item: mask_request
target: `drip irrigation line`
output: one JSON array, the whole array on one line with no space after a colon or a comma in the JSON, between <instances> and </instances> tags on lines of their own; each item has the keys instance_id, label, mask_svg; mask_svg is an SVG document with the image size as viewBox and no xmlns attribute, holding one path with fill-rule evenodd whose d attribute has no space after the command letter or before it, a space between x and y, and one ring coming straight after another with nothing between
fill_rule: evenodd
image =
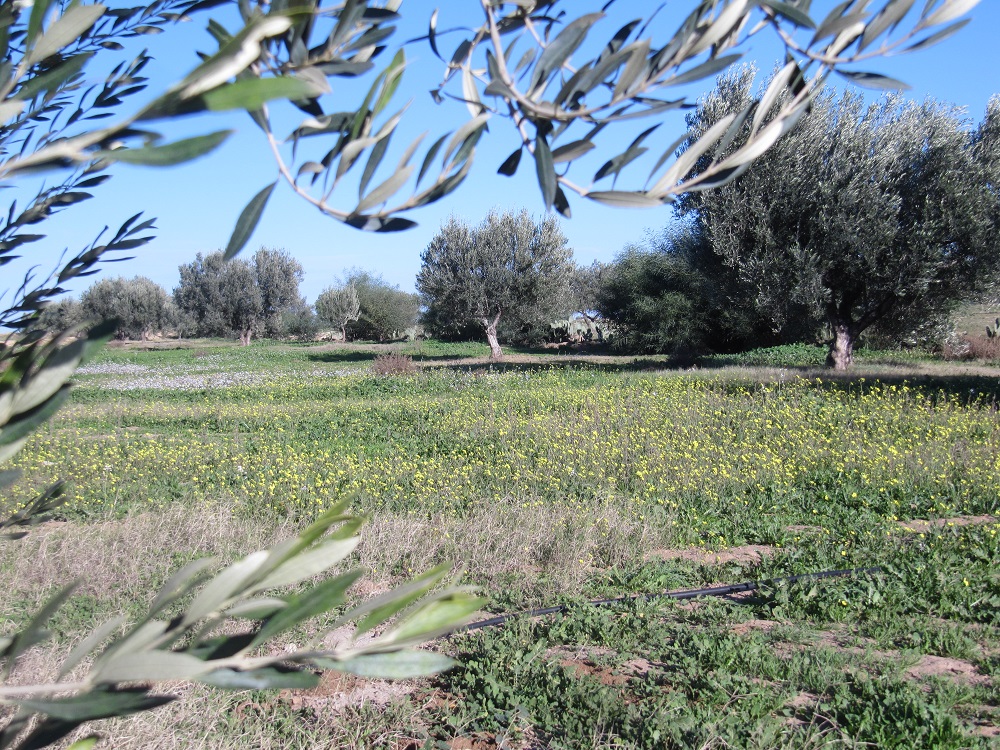
<instances>
[{"instance_id":1,"label":"drip irrigation line","mask_svg":"<svg viewBox=\"0 0 1000 750\"><path fill-rule=\"evenodd\" d=\"M686 600L708 596L721 596L757 590L763 587L804 581L882 572L882 567L871 567L822 571L758 581L750 581L723 586L690 590L679 590L660 593L634 594L613 598L587 601L588 605L599 606L639 600L648 601L659 599ZM502 615L469 624L453 630L448 636L497 626L519 617L535 617L564 612L572 605L559 605L551 607L530 610Z\"/></svg>"}]
</instances>

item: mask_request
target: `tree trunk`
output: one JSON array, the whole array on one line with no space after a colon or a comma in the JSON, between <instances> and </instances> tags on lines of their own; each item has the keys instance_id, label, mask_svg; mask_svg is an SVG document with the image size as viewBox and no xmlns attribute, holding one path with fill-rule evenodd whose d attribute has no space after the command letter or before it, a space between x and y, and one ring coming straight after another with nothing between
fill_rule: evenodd
<instances>
[{"instance_id":1,"label":"tree trunk","mask_svg":"<svg viewBox=\"0 0 1000 750\"><path fill-rule=\"evenodd\" d=\"M344 343L346 343L347 342L346 325L341 327L342 339L340 340Z\"/></svg>"},{"instance_id":2,"label":"tree trunk","mask_svg":"<svg viewBox=\"0 0 1000 750\"><path fill-rule=\"evenodd\" d=\"M503 353L498 341L497 334L497 325L502 314L498 312L491 322L488 318L482 318L481 321L484 326L487 339L491 350L490 359L493 361L500 361L503 357Z\"/></svg>"},{"instance_id":3,"label":"tree trunk","mask_svg":"<svg viewBox=\"0 0 1000 750\"><path fill-rule=\"evenodd\" d=\"M827 366L839 371L844 371L850 368L853 361L853 346L856 336L853 326L843 321L838 321L831 324L833 336L826 362Z\"/></svg>"},{"instance_id":4,"label":"tree trunk","mask_svg":"<svg viewBox=\"0 0 1000 750\"><path fill-rule=\"evenodd\" d=\"M249 328L242 331L240 335L239 339L241 346L247 346L250 344L252 335L252 329Z\"/></svg>"}]
</instances>

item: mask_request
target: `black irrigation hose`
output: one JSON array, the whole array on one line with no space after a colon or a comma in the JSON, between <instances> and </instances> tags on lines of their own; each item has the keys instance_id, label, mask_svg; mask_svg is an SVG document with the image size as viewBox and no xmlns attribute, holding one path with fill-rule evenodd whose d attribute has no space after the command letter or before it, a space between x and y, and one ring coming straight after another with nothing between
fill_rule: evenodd
<instances>
[{"instance_id":1,"label":"black irrigation hose","mask_svg":"<svg viewBox=\"0 0 1000 750\"><path fill-rule=\"evenodd\" d=\"M833 570L802 574L759 581L750 581L718 587L647 594L635 594L614 598L588 601L587 605L600 606L616 603L639 600L647 601L664 598L676 600L685 600L708 596L722 596L756 590L764 586L861 574L871 574L883 571L881 567ZM561 605L552 607L537 609L497 616L460 627L451 632L449 636L500 625L516 617L534 617L557 613L565 612L570 605Z\"/></svg>"}]
</instances>

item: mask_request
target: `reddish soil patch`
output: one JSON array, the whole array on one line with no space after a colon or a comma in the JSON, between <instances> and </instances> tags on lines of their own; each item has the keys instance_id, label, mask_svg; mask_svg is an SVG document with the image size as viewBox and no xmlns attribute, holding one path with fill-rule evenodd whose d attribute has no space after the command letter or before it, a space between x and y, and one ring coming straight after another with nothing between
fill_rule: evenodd
<instances>
[{"instance_id":1,"label":"reddish soil patch","mask_svg":"<svg viewBox=\"0 0 1000 750\"><path fill-rule=\"evenodd\" d=\"M734 625L730 630L734 634L742 636L750 632L770 632L781 623L775 621L754 619Z\"/></svg>"},{"instance_id":2,"label":"reddish soil patch","mask_svg":"<svg viewBox=\"0 0 1000 750\"><path fill-rule=\"evenodd\" d=\"M1000 737L1000 724L987 721L987 722L976 725L972 732L974 735L991 738ZM983 707L984 711L989 709Z\"/></svg>"},{"instance_id":3,"label":"reddish soil patch","mask_svg":"<svg viewBox=\"0 0 1000 750\"><path fill-rule=\"evenodd\" d=\"M663 560L676 559L707 565L735 562L739 564L751 564L760 562L763 558L776 552L775 547L764 545L743 545L715 551L696 548L655 550L648 553L646 559L659 559Z\"/></svg>"},{"instance_id":4,"label":"reddish soil patch","mask_svg":"<svg viewBox=\"0 0 1000 750\"><path fill-rule=\"evenodd\" d=\"M459 737L453 739L448 742L448 747L452 750L492 750L498 747L494 739L478 739L466 737Z\"/></svg>"},{"instance_id":5,"label":"reddish soil patch","mask_svg":"<svg viewBox=\"0 0 1000 750\"><path fill-rule=\"evenodd\" d=\"M988 684L990 681L988 677L979 673L974 665L963 660L929 655L924 655L918 664L908 669L906 673L909 678L918 679L929 677L945 677L960 683L974 685Z\"/></svg>"},{"instance_id":6,"label":"reddish soil patch","mask_svg":"<svg viewBox=\"0 0 1000 750\"><path fill-rule=\"evenodd\" d=\"M579 676L593 676L602 684L608 686L617 686L625 684L633 677L647 674L655 665L646 659L639 658L630 660L614 667L597 664L593 657L614 652L608 649L595 648L589 649L572 649L564 647L557 647L547 650L546 655L550 658L556 659L558 664Z\"/></svg>"},{"instance_id":7,"label":"reddish soil patch","mask_svg":"<svg viewBox=\"0 0 1000 750\"><path fill-rule=\"evenodd\" d=\"M318 686L308 690L283 690L278 695L279 700L286 700L293 709L308 708L316 710L340 711L349 706L357 706L368 704L383 706L414 692L418 686L412 682L390 682L382 680L361 679L353 675L336 672L331 670L324 673Z\"/></svg>"},{"instance_id":8,"label":"reddish soil patch","mask_svg":"<svg viewBox=\"0 0 1000 750\"><path fill-rule=\"evenodd\" d=\"M794 709L813 708L819 703L819 696L808 692L800 692L793 698L784 705Z\"/></svg>"},{"instance_id":9,"label":"reddish soil patch","mask_svg":"<svg viewBox=\"0 0 1000 750\"><path fill-rule=\"evenodd\" d=\"M905 531L924 532L934 529L944 528L950 526L958 526L979 525L1000 522L997 517L990 515L982 515L980 516L960 516L928 520L924 519L915 519L904 521L897 522Z\"/></svg>"}]
</instances>

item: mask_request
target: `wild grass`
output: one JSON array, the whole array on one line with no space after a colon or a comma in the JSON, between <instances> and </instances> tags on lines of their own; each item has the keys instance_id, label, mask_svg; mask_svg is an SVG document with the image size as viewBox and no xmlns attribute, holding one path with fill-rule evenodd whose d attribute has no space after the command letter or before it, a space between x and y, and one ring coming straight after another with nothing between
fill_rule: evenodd
<instances>
[{"instance_id":1,"label":"wild grass","mask_svg":"<svg viewBox=\"0 0 1000 750\"><path fill-rule=\"evenodd\" d=\"M371 376L366 369L381 350L259 346L243 350L219 347L169 351L109 351L81 379L69 406L25 449L21 490L64 476L72 482L64 521L47 525L18 544L0 547L0 617L9 631L66 579L84 579L79 598L54 621L51 650L30 653L21 678L44 673L87 629L120 612L135 616L168 573L194 557L214 554L227 561L289 535L327 504L348 495L371 519L353 563L369 570L356 595L366 597L445 559L457 562L488 597L490 613L561 603L573 605L562 615L455 638L439 646L460 656L464 666L434 681L371 693L339 682L309 693L224 693L181 685L185 698L152 715L102 726L113 747L469 747L473 742L514 747L988 747L1000 714L1000 522L1000 441L996 373L938 370L915 377L819 379L800 361L765 369L646 371L630 360L596 360L593 367L552 367L544 357L501 371L453 364L400 378ZM682 605L659 599L593 609L582 601L839 568L876 566L880 573L765 589L753 597ZM252 373L254 382L191 386L184 377Z\"/></svg>"}]
</instances>

